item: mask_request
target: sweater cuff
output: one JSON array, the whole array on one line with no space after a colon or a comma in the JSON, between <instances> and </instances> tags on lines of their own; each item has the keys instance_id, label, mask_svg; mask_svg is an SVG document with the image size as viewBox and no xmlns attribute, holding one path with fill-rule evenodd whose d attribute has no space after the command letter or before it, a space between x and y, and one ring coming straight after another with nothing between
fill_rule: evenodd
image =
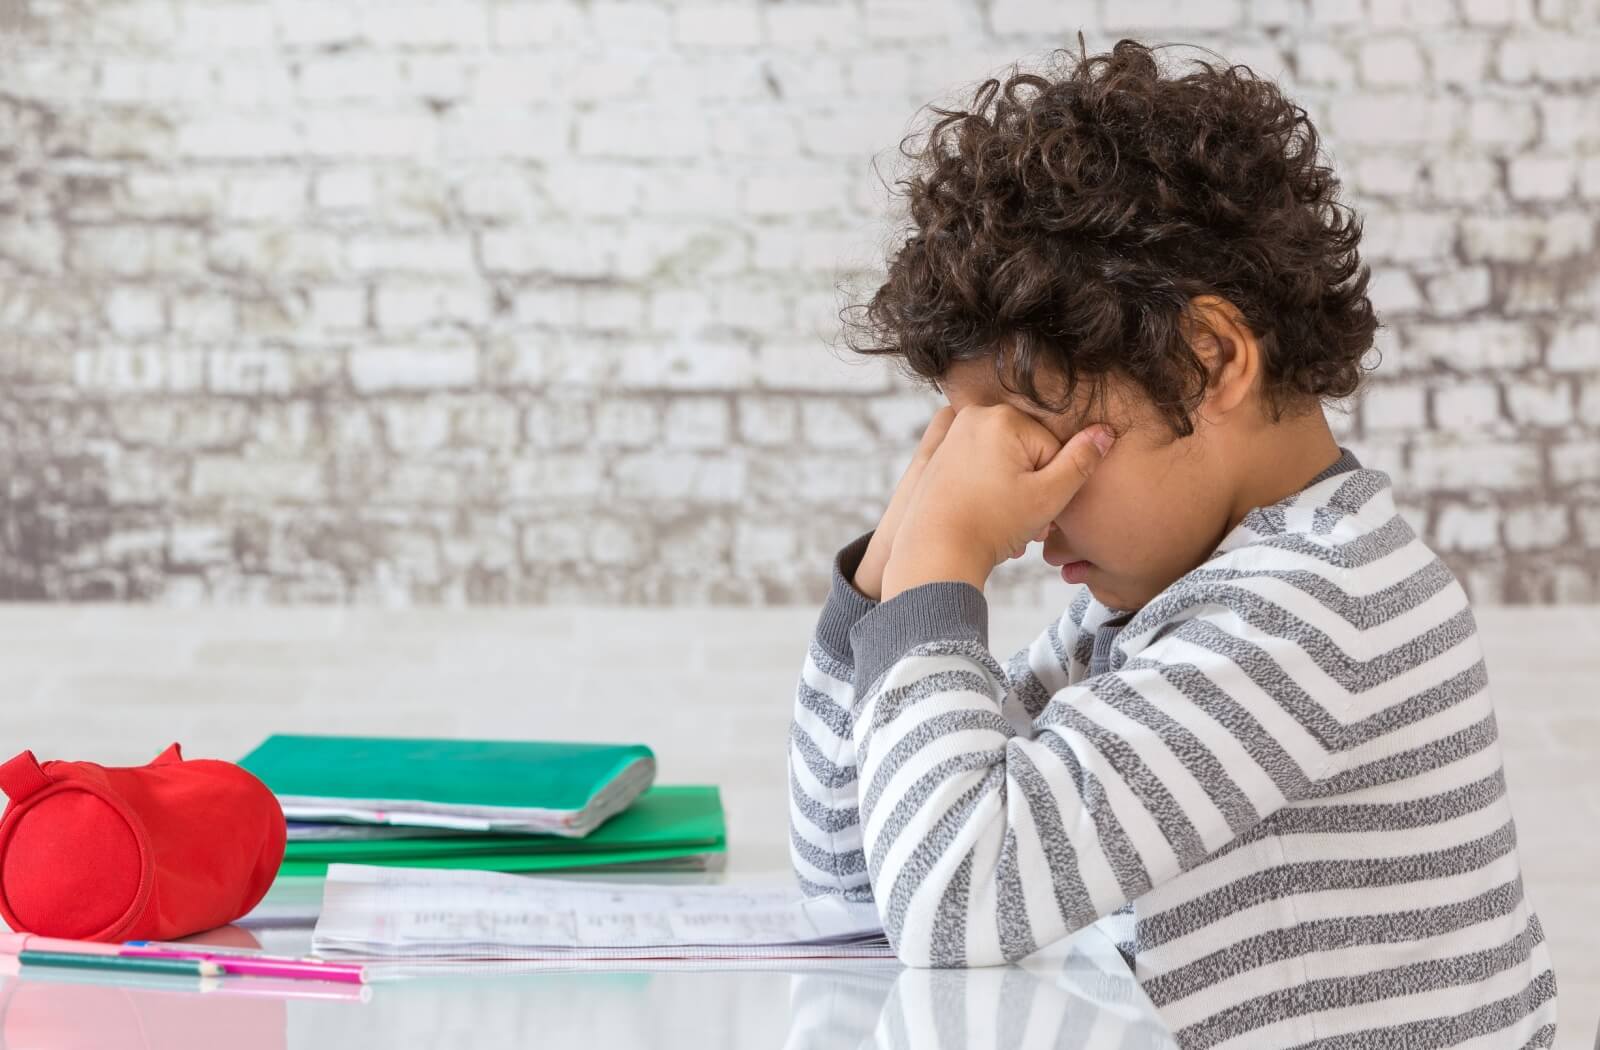
<instances>
[{"instance_id":1,"label":"sweater cuff","mask_svg":"<svg viewBox=\"0 0 1600 1050\"><path fill-rule=\"evenodd\" d=\"M975 641L988 648L988 610L984 591L965 581L937 581L911 587L877 606L859 619L848 633L856 661L853 674L854 693L858 701L866 696L869 687L913 647L931 641Z\"/></svg>"},{"instance_id":2,"label":"sweater cuff","mask_svg":"<svg viewBox=\"0 0 1600 1050\"><path fill-rule=\"evenodd\" d=\"M835 660L848 667L853 663L849 633L854 624L864 615L879 605L879 601L865 595L854 586L853 579L873 534L874 528L838 550L833 561L830 590L815 631L817 643Z\"/></svg>"}]
</instances>

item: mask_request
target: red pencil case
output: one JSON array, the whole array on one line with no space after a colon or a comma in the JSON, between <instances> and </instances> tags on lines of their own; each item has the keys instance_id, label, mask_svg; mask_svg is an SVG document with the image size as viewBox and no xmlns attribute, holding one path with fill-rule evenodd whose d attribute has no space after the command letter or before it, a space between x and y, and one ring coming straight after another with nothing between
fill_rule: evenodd
<instances>
[{"instance_id":1,"label":"red pencil case","mask_svg":"<svg viewBox=\"0 0 1600 1050\"><path fill-rule=\"evenodd\" d=\"M206 759L184 760L176 742L147 766L108 767L89 762L39 761L27 750L0 766L0 788L10 800L0 820L0 915L13 930L48 936L100 941L178 938L228 923L253 909L272 883L284 855L286 827L278 800L260 780L234 763Z\"/></svg>"}]
</instances>

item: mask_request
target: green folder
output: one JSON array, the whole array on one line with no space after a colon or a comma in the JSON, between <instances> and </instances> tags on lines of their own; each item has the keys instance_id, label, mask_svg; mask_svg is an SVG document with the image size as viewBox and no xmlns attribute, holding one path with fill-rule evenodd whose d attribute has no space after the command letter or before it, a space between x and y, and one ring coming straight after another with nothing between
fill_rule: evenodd
<instances>
[{"instance_id":1,"label":"green folder","mask_svg":"<svg viewBox=\"0 0 1600 1050\"><path fill-rule=\"evenodd\" d=\"M239 762L275 792L288 819L356 822L577 836L584 836L632 803L652 782L655 770L654 754L644 745L297 735L273 735Z\"/></svg>"},{"instance_id":2,"label":"green folder","mask_svg":"<svg viewBox=\"0 0 1600 1050\"><path fill-rule=\"evenodd\" d=\"M354 863L410 867L461 868L503 871L533 871L691 860L725 852L725 823L718 789L714 786L676 785L651 787L627 809L582 839L550 835L485 835L346 841L307 841L289 842L280 875L323 875L329 863Z\"/></svg>"}]
</instances>

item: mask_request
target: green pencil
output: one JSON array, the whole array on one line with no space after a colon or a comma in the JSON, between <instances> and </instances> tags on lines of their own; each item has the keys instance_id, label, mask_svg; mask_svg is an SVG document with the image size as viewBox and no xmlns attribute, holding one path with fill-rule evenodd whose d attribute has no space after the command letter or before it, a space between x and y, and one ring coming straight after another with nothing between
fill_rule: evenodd
<instances>
[{"instance_id":1,"label":"green pencil","mask_svg":"<svg viewBox=\"0 0 1600 1050\"><path fill-rule=\"evenodd\" d=\"M220 965L211 961L171 958L154 958L84 953L22 950L18 955L19 962L25 966L33 965L64 968L169 974L200 977L220 976L224 971Z\"/></svg>"}]
</instances>

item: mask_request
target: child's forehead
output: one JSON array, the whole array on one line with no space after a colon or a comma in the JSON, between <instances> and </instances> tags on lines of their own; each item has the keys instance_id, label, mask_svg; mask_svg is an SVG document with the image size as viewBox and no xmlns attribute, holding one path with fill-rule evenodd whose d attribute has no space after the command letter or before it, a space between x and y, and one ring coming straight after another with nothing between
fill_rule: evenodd
<instances>
[{"instance_id":1,"label":"child's forehead","mask_svg":"<svg viewBox=\"0 0 1600 1050\"><path fill-rule=\"evenodd\" d=\"M995 374L992 363L975 360L955 362L946 374L935 381L935 387L952 403L992 404L1004 402L1037 420L1063 440L1095 422L1111 422L1110 416L1127 414L1126 407L1120 405L1119 391L1107 377L1080 377L1069 398L1063 399L1066 383L1062 377L1035 375L1036 390L1043 400L1062 406L1061 411L1051 412L1031 402L1020 392L1008 389Z\"/></svg>"}]
</instances>

